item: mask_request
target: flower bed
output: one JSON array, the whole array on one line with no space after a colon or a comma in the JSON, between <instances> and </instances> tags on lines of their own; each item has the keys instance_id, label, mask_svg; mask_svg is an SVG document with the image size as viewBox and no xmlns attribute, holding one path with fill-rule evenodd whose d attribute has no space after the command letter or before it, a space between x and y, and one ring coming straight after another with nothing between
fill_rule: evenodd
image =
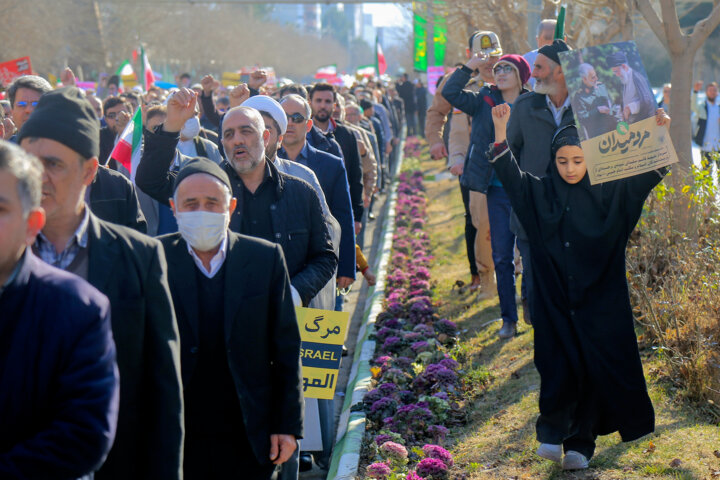
<instances>
[{"instance_id":1,"label":"flower bed","mask_svg":"<svg viewBox=\"0 0 720 480\"><path fill-rule=\"evenodd\" d=\"M448 427L462 423L465 417L460 407L462 388L458 362L447 353L457 339L457 327L453 322L438 317L431 298L429 238L425 232L426 204L421 172L400 174L396 210L396 230L393 240L393 253L386 284L384 311L375 320L376 351L371 370L376 387L364 396L362 406L367 416L367 438L365 455L372 463L365 469L366 478L380 479L433 480L446 478L453 461L451 454L442 447L448 433Z\"/></svg>"}]
</instances>

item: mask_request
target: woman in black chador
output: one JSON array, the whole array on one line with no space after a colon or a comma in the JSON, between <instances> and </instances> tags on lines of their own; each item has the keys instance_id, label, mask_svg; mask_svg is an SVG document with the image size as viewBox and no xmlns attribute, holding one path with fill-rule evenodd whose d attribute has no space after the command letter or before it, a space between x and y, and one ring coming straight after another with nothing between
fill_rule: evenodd
<instances>
[{"instance_id":1,"label":"woman in black chador","mask_svg":"<svg viewBox=\"0 0 720 480\"><path fill-rule=\"evenodd\" d=\"M654 431L654 412L646 387L634 329L634 323L626 278L625 250L628 239L640 217L645 199L668 171L663 169L591 187L575 127L567 127L556 134L552 144L552 161L544 178L540 179L521 171L507 146L504 133L511 109L505 103L492 109L496 141L489 156L498 177L505 187L513 208L530 238L533 281L535 289L532 315L534 327L535 363L541 377L540 412L536 427L540 456L558 462L567 470L586 468L594 452L596 437L618 431L624 441L634 440ZM668 125L671 119L659 109L656 116L658 125Z\"/></svg>"}]
</instances>

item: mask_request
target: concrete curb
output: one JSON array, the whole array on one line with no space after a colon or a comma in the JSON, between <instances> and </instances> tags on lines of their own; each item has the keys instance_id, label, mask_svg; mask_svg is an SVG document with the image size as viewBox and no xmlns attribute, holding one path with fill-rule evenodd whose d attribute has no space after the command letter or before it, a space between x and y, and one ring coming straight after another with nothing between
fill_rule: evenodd
<instances>
[{"instance_id":1,"label":"concrete curb","mask_svg":"<svg viewBox=\"0 0 720 480\"><path fill-rule=\"evenodd\" d=\"M386 277L392 246L392 241L395 228L395 208L397 195L398 177L403 161L402 155L396 166L388 199L385 208L382 244L375 265L377 273L377 282L369 293L366 301L362 324L358 332L357 341L343 405L338 423L337 435L327 479L342 480L352 480L356 478L359 466L361 449L365 431L365 414L361 412L351 412L351 406L361 402L371 383L370 363L375 351L375 341L368 339L369 335L374 332L375 319L382 312ZM403 151L404 141L397 146Z\"/></svg>"}]
</instances>

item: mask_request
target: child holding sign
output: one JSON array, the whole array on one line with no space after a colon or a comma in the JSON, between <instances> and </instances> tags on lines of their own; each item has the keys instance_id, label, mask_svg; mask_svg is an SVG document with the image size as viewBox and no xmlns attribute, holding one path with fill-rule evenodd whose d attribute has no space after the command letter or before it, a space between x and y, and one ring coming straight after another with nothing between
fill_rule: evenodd
<instances>
[{"instance_id":1,"label":"child holding sign","mask_svg":"<svg viewBox=\"0 0 720 480\"><path fill-rule=\"evenodd\" d=\"M505 104L492 108L496 142L488 155L498 177L505 187L512 206L530 239L533 281L537 291L532 313L535 339L535 363L541 377L540 412L536 427L537 437L541 444L537 452L542 457L558 462L567 470L587 468L594 451L596 437L618 431L625 442L636 439L654 431L654 412L646 387L635 335L625 269L625 251L628 239L640 217L646 197L667 172L666 168L603 184L590 186L579 138L574 126L563 127L555 135L551 146L552 161L544 178L538 178L520 170L506 142L505 134L510 108ZM669 125L670 119L660 108L655 116L658 125Z\"/></svg>"}]
</instances>

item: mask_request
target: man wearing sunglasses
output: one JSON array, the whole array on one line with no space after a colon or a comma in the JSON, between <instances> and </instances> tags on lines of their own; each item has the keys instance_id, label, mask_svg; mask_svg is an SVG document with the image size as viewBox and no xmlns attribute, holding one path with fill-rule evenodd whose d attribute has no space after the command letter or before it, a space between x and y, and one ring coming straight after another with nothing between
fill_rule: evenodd
<instances>
[{"instance_id":1,"label":"man wearing sunglasses","mask_svg":"<svg viewBox=\"0 0 720 480\"><path fill-rule=\"evenodd\" d=\"M7 94L11 104L12 114L12 118L18 132L37 105L40 98L43 94L52 90L51 85L44 78L34 75L27 75L18 78L8 87ZM16 144L17 142L16 134L9 139Z\"/></svg>"},{"instance_id":2,"label":"man wearing sunglasses","mask_svg":"<svg viewBox=\"0 0 720 480\"><path fill-rule=\"evenodd\" d=\"M104 118L107 126L100 129L100 148L99 161L101 165L105 165L108 161L114 147L120 135L131 118L132 107L126 100L120 97L107 97L103 103ZM108 165L112 168L118 170L117 165Z\"/></svg>"}]
</instances>

